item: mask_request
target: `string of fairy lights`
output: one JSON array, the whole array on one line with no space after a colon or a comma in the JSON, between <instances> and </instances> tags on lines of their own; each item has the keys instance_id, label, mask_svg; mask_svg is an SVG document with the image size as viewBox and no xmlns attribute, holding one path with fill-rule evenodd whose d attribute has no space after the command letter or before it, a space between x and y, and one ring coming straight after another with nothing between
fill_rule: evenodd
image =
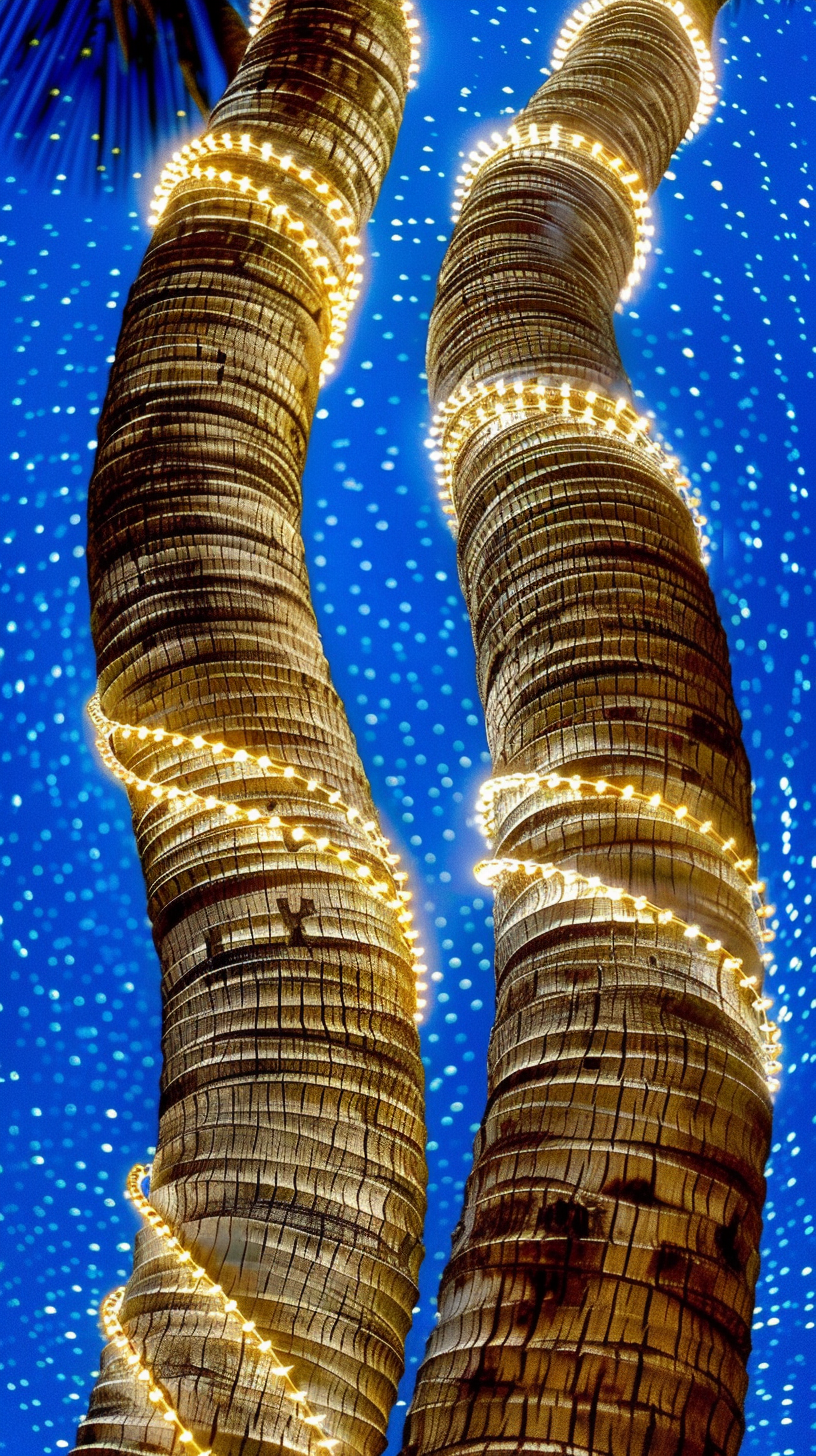
<instances>
[{"instance_id":1,"label":"string of fairy lights","mask_svg":"<svg viewBox=\"0 0 816 1456\"><path fill-rule=\"evenodd\" d=\"M650 420L639 415L624 397L613 398L597 390L580 388L566 383L557 386L537 377L463 385L443 402L434 417L426 443L436 473L442 507L453 529L457 528L453 489L458 459L474 433L484 428L488 439L519 424L542 417L552 423L568 422L582 430L623 439L647 455L691 512L703 562L707 563L707 518L699 512L700 499L681 468L679 460L649 435Z\"/></svg>"},{"instance_id":2,"label":"string of fairy lights","mask_svg":"<svg viewBox=\"0 0 816 1456\"><path fill-rule=\"evenodd\" d=\"M478 431L488 440L520 424L543 418L554 425L568 421L575 429L620 438L646 454L688 507L695 525L702 563L708 564L707 518L699 512L700 500L676 457L649 435L650 424L625 397L613 398L597 390L530 376L460 386L438 408L425 442L434 465L443 510L456 530L455 475L463 451ZM471 151L457 180L453 206L454 223L459 219L478 178L497 160L529 148L598 165L624 190L632 208L635 231L633 262L619 297L618 307L629 298L641 278L654 234L646 189L639 174L621 158L586 136L554 124L549 127L519 120L503 135L497 131ZM738 977L739 988L748 994L759 1025L767 1084L773 1093L779 1086L781 1034L767 1014L772 1001L761 993L760 976L747 974L742 958L730 954L720 942L673 912L627 890L552 863L503 857L480 861L475 872L480 883L492 887L509 874L554 881L574 893L625 905L638 919L657 926L673 926ZM740 878L761 926L759 938L764 945L774 938L764 924L774 910L763 901L764 884L756 878L753 860L740 855L734 840L722 837L710 821L701 821L684 805L670 805L661 795L584 777L537 772L496 777L483 784L475 818L489 841L496 837L496 801L504 791L609 797L666 815L715 848ZM698 103L685 137L691 138L710 117L716 104L715 74L710 52L681 0L655 0L675 16L695 54L700 80ZM566 22L556 42L551 63L553 71L560 70L575 42L591 22L617 0L585 0ZM764 966L772 957L760 954Z\"/></svg>"},{"instance_id":3,"label":"string of fairy lights","mask_svg":"<svg viewBox=\"0 0 816 1456\"><path fill-rule=\"evenodd\" d=\"M410 905L413 896L407 888L408 873L397 868L401 857L392 852L375 819L368 819L355 807L347 804L340 792L289 764L265 754L256 755L245 748L233 749L220 742L161 728L135 727L106 716L97 693L88 703L88 713L96 732L96 745L104 764L128 788L166 806L171 812L192 812L198 815L222 814L229 820L255 826L256 830L269 831L278 839L286 835L293 853L307 849L334 860L370 894L394 913L399 933L410 957L417 990L416 1020L420 1022L426 1003L427 982L422 979L427 969ZM286 818L258 806L199 792L163 771L161 776L137 773L123 762L118 742L136 745L148 742L174 750L185 749L209 753L215 762L251 766L265 776L277 780L340 813L367 837L372 856L381 868L381 877L356 853L305 823Z\"/></svg>"},{"instance_id":4,"label":"string of fairy lights","mask_svg":"<svg viewBox=\"0 0 816 1456\"><path fill-rule=\"evenodd\" d=\"M768 919L774 912L774 906L764 906L763 897L766 885L754 876L754 861L749 857L741 857L734 838L724 838L714 827L711 820L701 820L685 805L673 805L658 792L647 793L630 784L622 786L613 784L603 779L592 780L576 775L565 775L544 771L530 771L491 777L482 784L476 809L476 823L486 838L493 839L496 833L495 802L503 793L515 791L532 794L550 791L570 791L578 796L589 795L619 800L625 804L643 805L654 811L663 810L687 830L699 835L717 848L743 880L748 891L761 907L757 912L760 919ZM766 940L775 938L769 932Z\"/></svg>"},{"instance_id":5,"label":"string of fairy lights","mask_svg":"<svg viewBox=\"0 0 816 1456\"><path fill-rule=\"evenodd\" d=\"M639 921L663 927L672 926L681 930L685 938L698 944L715 958L725 971L739 973L743 971L743 960L727 952L720 941L707 936L698 925L687 922L669 909L657 905L644 896L636 896L622 888L608 885L595 876L585 876L572 869L563 869L553 863L503 857L479 862L475 869L476 879L485 886L492 887L505 876L522 874L529 879L557 880L563 887L575 887L580 894L631 907ZM772 1001L759 993L757 977L742 974L738 984L749 992L753 1008L757 1014L763 1045L763 1061L767 1084L771 1092L777 1091L780 1083L781 1034L778 1027L766 1017Z\"/></svg>"},{"instance_id":6,"label":"string of fairy lights","mask_svg":"<svg viewBox=\"0 0 816 1456\"><path fill-rule=\"evenodd\" d=\"M109 1342L119 1353L136 1381L144 1384L147 1398L169 1426L173 1427L173 1437L195 1456L213 1456L210 1448L203 1448L181 1418L168 1396L154 1380L151 1370L127 1335L120 1317L126 1287L120 1286L105 1297L100 1306L100 1318L105 1335Z\"/></svg>"},{"instance_id":7,"label":"string of fairy lights","mask_svg":"<svg viewBox=\"0 0 816 1456\"><path fill-rule=\"evenodd\" d=\"M490 843L497 833L496 801L504 794L513 793L521 796L555 794L562 802L565 794L582 803L593 797L646 809L653 815L664 814L664 822L678 824L719 853L740 878L752 908L762 926L758 938L765 946L774 940L774 932L763 924L774 914L774 907L764 902L765 883L756 877L754 859L741 855L735 839L722 837L710 820L701 820L684 804L676 805L666 800L659 792L648 793L630 784L619 786L602 779L591 780L576 774L566 775L542 770L493 777L482 784L476 810L476 824ZM742 959L727 952L721 942L672 912L626 890L603 883L598 877L585 876L549 863L502 857L479 862L475 874L481 884L492 885L507 874L523 874L530 878L556 879L565 886L575 886L581 893L625 904L649 923L679 928L685 938L698 944L721 961L723 970L737 974L739 988L747 992L756 1013L763 1042L765 1071L770 1091L778 1091L782 1051L780 1030L766 1015L773 1002L761 993L758 976L747 973ZM766 967L773 957L764 951L759 958Z\"/></svg>"},{"instance_id":8,"label":"string of fairy lights","mask_svg":"<svg viewBox=\"0 0 816 1456\"><path fill-rule=\"evenodd\" d=\"M259 142L246 132L235 138L227 131L196 138L175 151L159 177L150 206L149 224L156 227L178 188L187 183L205 183L225 188L267 206L272 223L301 250L326 298L329 309L329 335L320 364L320 386L334 373L352 313L363 283L361 241L344 197L313 168L299 165L290 153L280 152L268 141ZM283 175L295 181L320 202L336 250L341 260L340 276L325 250L325 243L293 209L275 194L275 180ZM411 44L407 89L414 89L419 68L419 23L411 0L402 0L400 8ZM270 8L269 0L252 0L250 34L256 34ZM261 183L223 161L240 162L243 157L270 175Z\"/></svg>"},{"instance_id":9,"label":"string of fairy lights","mask_svg":"<svg viewBox=\"0 0 816 1456\"><path fill-rule=\"evenodd\" d=\"M481 140L470 153L457 180L452 211L453 221L457 221L477 178L487 166L498 158L525 150L542 150L549 155L582 153L617 181L631 206L635 225L634 261L619 297L619 307L630 298L643 273L654 233L647 192L638 173L623 159L580 133L567 131L556 122L545 128L532 122L512 124L505 136L498 132L491 133L492 146Z\"/></svg>"},{"instance_id":10,"label":"string of fairy lights","mask_svg":"<svg viewBox=\"0 0 816 1456\"><path fill-rule=\"evenodd\" d=\"M306 1394L292 1378L293 1365L285 1365L270 1341L241 1310L237 1302L194 1259L165 1219L145 1194L142 1185L152 1172L149 1166L136 1164L128 1176L125 1195L190 1280L186 1294L212 1299L225 1317L239 1327L244 1344L266 1358L269 1377L280 1381L283 1399L292 1405L296 1416L309 1431L315 1450L333 1453L340 1444L339 1439L330 1437L322 1428L329 1417L312 1409ZM174 1439L195 1456L214 1456L210 1447L203 1447L181 1417L175 1404L156 1379L148 1362L127 1334L120 1318L126 1287L121 1286L105 1297L100 1308L100 1315L106 1336L125 1361L136 1381L144 1385L147 1398L173 1431Z\"/></svg>"},{"instance_id":11,"label":"string of fairy lights","mask_svg":"<svg viewBox=\"0 0 816 1456\"><path fill-rule=\"evenodd\" d=\"M284 761L185 733L122 723L105 715L97 692L87 706L103 762L126 787L175 813L218 814L283 839L288 853L306 849L331 858L367 892L392 910L415 976L417 998L414 1019L420 1022L426 1003L425 963L409 906L408 878L377 824L345 801L341 793ZM334 371L363 279L361 241L345 199L322 175L266 141L227 131L194 139L174 153L155 186L149 221L155 227L180 186L201 182L226 188L266 206L273 224L301 249L329 305L329 335L320 366L320 386ZM138 774L120 757L120 743L167 745L178 759L178 750L209 752L217 763L242 764L280 781L342 815L365 835L380 873L351 850L311 827L252 805L199 792L171 777ZM224 1313L240 1321L243 1336L272 1360L271 1375L284 1381L286 1397L295 1405L301 1421L318 1437L315 1449L332 1453L340 1443L320 1430L327 1417L314 1412L270 1344L183 1247L175 1233L141 1191L149 1169L138 1166L129 1177L127 1195L191 1275L194 1290L220 1297ZM147 1362L129 1339L120 1317L125 1291L123 1286L107 1297L100 1310L105 1333L124 1358L181 1445L196 1456L212 1456L188 1429ZM325 250L325 244L290 206L275 195L275 179L286 176L319 202L341 264L339 273ZM412 0L401 0L400 7L410 42L407 86L414 90L420 61L419 26ZM271 7L270 0L250 0L250 35L256 35ZM239 169L243 158L270 178L260 183Z\"/></svg>"},{"instance_id":12,"label":"string of fairy lights","mask_svg":"<svg viewBox=\"0 0 816 1456\"><path fill-rule=\"evenodd\" d=\"M421 979L426 970L409 906L412 896L406 888L407 873L398 869L400 857L392 852L375 819L369 819L343 798L341 792L279 758L242 748L232 749L222 742L159 727L136 726L107 717L96 692L88 703L88 713L96 733L95 743L104 763L124 786L173 812L216 813L290 839L287 852L310 848L320 855L331 857L367 891L394 912L399 933L409 955L416 980L417 998L416 1022L422 1020L427 983ZM171 752L173 764L186 753L209 754L216 763L252 769L333 810L364 833L384 878L376 878L370 865L346 847L302 824L246 803L198 792L173 776L138 773L123 761L121 743L138 749L140 745L161 746ZM243 1335L273 1361L271 1374L285 1382L287 1398L297 1406L300 1419L320 1436L316 1448L332 1453L340 1442L319 1430L326 1417L313 1412L305 1394L291 1380L291 1367L284 1367L269 1341L241 1313L236 1302L192 1258L164 1218L144 1195L141 1185L150 1170L138 1164L128 1179L127 1196L190 1274L194 1290L220 1297L224 1313L240 1321ZM146 1384L148 1399L156 1406L180 1443L197 1456L212 1456L187 1427L146 1361L130 1340L119 1318L125 1291L122 1286L106 1298L100 1311L106 1335L121 1352L137 1380Z\"/></svg>"},{"instance_id":13,"label":"string of fairy lights","mask_svg":"<svg viewBox=\"0 0 816 1456\"><path fill-rule=\"evenodd\" d=\"M699 70L700 86L697 108L687 130L685 140L691 139L709 119L717 104L716 77L711 54L692 17L680 0L653 0L656 4L665 8L676 18L693 50ZM561 70L570 51L581 34L592 21L611 5L617 4L620 0L585 0L566 21L556 41L551 60L552 71Z\"/></svg>"},{"instance_id":14,"label":"string of fairy lights","mask_svg":"<svg viewBox=\"0 0 816 1456\"><path fill-rule=\"evenodd\" d=\"M234 139L230 131L198 137L175 152L164 168L154 191L149 222L154 227L160 220L177 188L186 182L201 180L228 188L268 206L271 220L301 250L326 297L329 308L329 335L321 363L320 384L334 372L352 312L363 282L361 242L345 201L331 185L311 168L299 166L290 154L280 153L268 142L257 143L247 132ZM275 198L274 185L261 184L224 163L224 157L249 158L274 175L288 175L322 203L342 263L340 277L323 249L324 244L288 205Z\"/></svg>"}]
</instances>

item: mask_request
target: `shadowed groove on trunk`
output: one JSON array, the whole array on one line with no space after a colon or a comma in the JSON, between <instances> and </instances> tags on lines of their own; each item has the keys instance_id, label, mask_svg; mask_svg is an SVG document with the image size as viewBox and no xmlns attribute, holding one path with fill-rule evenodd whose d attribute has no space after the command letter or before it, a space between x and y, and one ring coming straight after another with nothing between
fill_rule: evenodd
<instances>
[{"instance_id":1,"label":"shadowed groove on trunk","mask_svg":"<svg viewBox=\"0 0 816 1456\"><path fill-rule=\"evenodd\" d=\"M741 1436L770 1119L764 1045L753 1001L727 963L670 926L647 923L626 903L585 895L579 886L516 873L502 875L495 890L497 1011L490 1047L488 1099L438 1309L405 1431L403 1456L721 1456L735 1456ZM699 62L679 14L657 0L617 0L592 14L553 75L516 121L521 140L475 168L439 281L429 340L429 380L445 439L446 401L491 389L491 409L460 436L449 480L459 527L459 567L472 624L495 775L533 772L630 785L687 810L754 857L749 770L732 690L727 649L689 511L658 462L637 443L552 408L490 423L497 386L532 380L557 390L630 397L612 326L615 305L634 263L636 212L612 169L569 141L574 133L599 144L653 191L694 115L700 91ZM504 784L491 805L494 857L548 862L646 897L719 941L761 981L760 928L749 889L727 856L665 810L614 796ZM699 0L689 18L709 42L717 0ZM553 124L563 133L561 147L545 145Z\"/></svg>"},{"instance_id":2,"label":"shadowed groove on trunk","mask_svg":"<svg viewBox=\"0 0 816 1456\"><path fill-rule=\"evenodd\" d=\"M397 138L412 53L399 0L275 0L209 125L295 158L291 173L242 157L240 170L272 194L268 205L215 177L186 178L173 190L128 301L103 416L89 506L89 574L102 710L112 719L204 738L280 760L336 789L360 814L356 822L296 781L192 746L132 738L118 749L135 773L280 815L370 861L372 847L361 825L373 817L367 781L325 660L310 600L300 529L300 484L323 356L332 332L327 284L273 204L300 218L338 274L343 252L339 230L297 169L313 168L339 196L359 233L370 214ZM403 1363L403 1346L415 1300L424 1202L424 1129L413 966L394 914L339 863L286 833L131 791L133 817L162 972L163 1046L160 1121L150 1198L182 1241L290 1362L338 1451L378 1456ZM316 1453L321 1434L306 1428L261 1357L213 1302L196 1293L155 1231L141 1230L121 1313L123 1326L197 1439L220 1456ZM109 1345L76 1444L83 1453L170 1453L178 1448L118 1350Z\"/></svg>"}]
</instances>

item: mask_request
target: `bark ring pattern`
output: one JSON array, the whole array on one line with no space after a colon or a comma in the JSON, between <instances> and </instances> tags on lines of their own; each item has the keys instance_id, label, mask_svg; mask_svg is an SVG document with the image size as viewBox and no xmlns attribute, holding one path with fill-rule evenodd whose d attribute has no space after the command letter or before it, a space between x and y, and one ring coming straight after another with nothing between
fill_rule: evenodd
<instances>
[{"instance_id":1,"label":"bark ring pattern","mask_svg":"<svg viewBox=\"0 0 816 1456\"><path fill-rule=\"evenodd\" d=\"M414 963L404 891L362 825L375 817L365 773L327 662L311 600L302 531L302 478L332 319L321 255L341 288L390 164L403 115L411 47L401 0L275 0L209 121L198 128L215 146L187 154L184 165L232 175L175 180L124 311L89 495L88 567L101 702L112 720L182 733L182 740L112 736L126 768L153 784L127 790L161 974L162 1064L150 1198L185 1244L270 1337L348 1452L379 1456L404 1365L404 1345L416 1301L425 1195L425 1141ZM193 1292L161 1240L142 1229L136 1241L120 1319L203 1445L230 1452L321 1456L257 1346ZM77 1439L77 1453L183 1450L117 1347L108 1346ZM335 845L337 859L294 835L300 825ZM307 777L338 790L360 819L309 786ZM350 862L351 856L389 889L380 900ZM253 808L292 822L275 830L248 818ZM257 761L266 754L287 762L275 778ZM203 744L231 744L229 759Z\"/></svg>"},{"instance_id":2,"label":"bark ring pattern","mask_svg":"<svg viewBox=\"0 0 816 1456\"><path fill-rule=\"evenodd\" d=\"M392 852L375 819L365 820L358 809L345 803L340 793L290 765L266 755L256 756L243 748L235 750L197 735L191 736L161 728L137 727L108 718L102 709L98 694L91 696L87 712L96 731L96 745L104 764L128 788L148 795L172 808L200 813L214 812L288 836L294 844L334 859L374 897L386 904L396 915L399 932L411 958L417 986L417 1010L414 1020L421 1021L426 1002L422 994L428 987L422 979L427 967L421 960L425 948L416 944L419 934L413 927L413 915L408 906L412 895L406 888L407 872L396 869L401 857ZM367 837L375 864L379 865L385 878L377 878L373 866L327 836L315 835L311 829L256 806L197 792L168 775L158 779L150 774L141 774L127 766L115 741L118 737L126 741L164 743L173 748L209 749L220 762L249 763L275 778L298 782L318 801L344 813L349 823L357 823Z\"/></svg>"},{"instance_id":3,"label":"bark ring pattern","mask_svg":"<svg viewBox=\"0 0 816 1456\"><path fill-rule=\"evenodd\" d=\"M556 48L552 73L512 121L521 145L489 137L463 187L461 214L442 267L428 333L427 374L436 418L430 442L457 529L459 574L473 629L477 678L498 789L485 806L495 840L478 875L495 887L495 1016L488 1051L486 1102L438 1305L403 1436L403 1456L644 1456L677 1451L737 1456L741 1438L770 1123L779 1047L762 987L765 918L736 856L754 855L750 776L724 632L684 497L696 494L641 428L614 328L615 307L636 263L637 222L623 176L569 138L589 137L639 175L633 186L654 193L681 141L701 124L715 99L709 49L719 0L588 0L569 21ZM636 786L646 797L629 806L619 791L583 788L582 783Z\"/></svg>"},{"instance_id":4,"label":"bark ring pattern","mask_svg":"<svg viewBox=\"0 0 816 1456\"><path fill-rule=\"evenodd\" d=\"M679 824L714 845L743 881L751 906L760 922L769 919L775 908L763 902L764 883L753 876L754 860L739 855L734 838L726 839L716 831L710 821L700 821L686 806L668 803L661 794L639 791L631 785L617 786L602 779L593 781L576 774L568 775L534 771L493 777L482 784L476 811L476 823L490 842L497 830L494 814L495 800L504 792L518 790L525 797L532 793L571 791L581 803L586 797L615 798L621 803L669 814ZM558 877L565 886L576 885L580 892L625 903L649 921L679 927L688 940L700 942L706 950L720 960L723 969L739 975L739 988L747 992L757 1016L764 1046L766 1075L770 1092L779 1091L782 1049L780 1028L766 1015L773 1001L757 991L758 977L747 973L742 958L727 953L721 941L705 934L700 927L642 897L602 883L598 876L590 877L553 865L502 857L478 862L475 875L481 884L492 885L504 873L524 873L528 878L540 871L544 878ZM763 945L776 939L773 930L761 929L758 938ZM766 952L761 957L765 965L773 958Z\"/></svg>"},{"instance_id":5,"label":"bark ring pattern","mask_svg":"<svg viewBox=\"0 0 816 1456\"><path fill-rule=\"evenodd\" d=\"M364 260L348 204L334 188L311 168L298 166L291 154L278 152L269 142L257 143L245 132L236 141L228 131L218 135L207 134L182 147L164 167L154 193L149 221L154 227L161 218L178 186L187 182L218 183L269 206L273 218L279 219L280 226L304 253L326 296L330 310L330 334L321 365L321 385L334 370L363 278L361 268ZM224 154L247 158L271 172L291 177L321 204L342 263L340 276L324 250L325 242L314 235L309 226L264 183L215 164Z\"/></svg>"},{"instance_id":6,"label":"bark ring pattern","mask_svg":"<svg viewBox=\"0 0 816 1456\"><path fill-rule=\"evenodd\" d=\"M694 51L700 74L700 92L697 106L685 136L685 140L690 140L709 119L717 103L714 68L710 51L681 0L656 0L676 17ZM556 72L561 68L574 43L589 24L609 6L620 0L585 0L565 23L557 39L551 60L552 70Z\"/></svg>"},{"instance_id":7,"label":"bark ring pattern","mask_svg":"<svg viewBox=\"0 0 816 1456\"><path fill-rule=\"evenodd\" d=\"M618 308L628 300L642 275L654 233L648 199L641 177L622 157L615 155L601 144L579 133L566 130L557 123L541 128L534 121L525 126L511 125L505 137L497 132L491 133L492 148L482 140L470 154L457 181L452 216L456 223L478 175L493 160L530 147L542 147L548 152L569 156L577 152L587 156L615 177L626 193L633 210L636 232L633 264L620 295Z\"/></svg>"},{"instance_id":8,"label":"bark ring pattern","mask_svg":"<svg viewBox=\"0 0 816 1456\"><path fill-rule=\"evenodd\" d=\"M623 438L657 463L668 482L688 507L695 525L702 560L705 564L709 539L705 532L707 518L699 513L700 500L686 476L682 473L678 459L648 436L649 424L622 395L616 400L601 392L534 378L524 378L463 386L440 405L426 441L437 476L442 507L454 527L456 518L453 496L454 476L461 453L480 430L491 441L501 432L541 416L561 425L567 420L578 427L578 434L585 430Z\"/></svg>"},{"instance_id":9,"label":"bark ring pattern","mask_svg":"<svg viewBox=\"0 0 816 1456\"><path fill-rule=\"evenodd\" d=\"M408 67L407 90L415 89L417 82L417 74L420 68L419 23L413 13L415 8L411 0L402 0L401 7L411 44L410 63ZM270 8L270 0L250 0L250 8L249 33L251 38L257 34Z\"/></svg>"},{"instance_id":10,"label":"bark ring pattern","mask_svg":"<svg viewBox=\"0 0 816 1456\"><path fill-rule=\"evenodd\" d=\"M125 1195L145 1221L159 1237L192 1282L190 1293L211 1297L218 1302L224 1315L239 1323L247 1342L272 1361L271 1374L283 1382L284 1398L293 1404L301 1421L322 1439L315 1441L315 1450L333 1453L340 1443L338 1439L329 1437L320 1429L327 1417L311 1409L306 1395L291 1378L292 1366L285 1366L269 1340L263 1338L256 1325L241 1312L236 1301L196 1263L167 1222L143 1192L142 1184L152 1171L149 1166L136 1164L128 1176ZM119 1317L126 1289L123 1285L105 1297L99 1310L106 1336L122 1354L135 1379L146 1384L148 1399L161 1413L165 1422L174 1428L176 1439L194 1456L213 1456L211 1449L202 1447L158 1382L145 1355L140 1354L128 1337Z\"/></svg>"}]
</instances>

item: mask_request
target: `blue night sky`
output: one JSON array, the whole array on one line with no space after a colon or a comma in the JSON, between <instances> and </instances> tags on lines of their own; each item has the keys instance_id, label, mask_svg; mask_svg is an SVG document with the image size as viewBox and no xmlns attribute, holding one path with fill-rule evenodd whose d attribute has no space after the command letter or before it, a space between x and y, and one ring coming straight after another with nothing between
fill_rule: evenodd
<instances>
[{"instance_id":1,"label":"blue night sky","mask_svg":"<svg viewBox=\"0 0 816 1456\"><path fill-rule=\"evenodd\" d=\"M32 179L21 157L3 156L0 192L3 453L0 578L0 902L3 979L0 1389L5 1393L0 1449L38 1456L69 1448L99 1361L99 1297L128 1274L136 1218L121 1196L127 1169L148 1156L155 1136L159 1066L159 982L125 796L98 766L82 707L95 686L84 564L84 510L95 432L123 303L145 247L148 196L168 146L145 160L130 195L91 194L55 160L51 185ZM816 409L813 286L816 18L812 4L747 0L722 15L714 49L723 98L709 127L679 154L657 194L655 253L618 329L623 355L640 398L700 486L713 540L712 578L730 638L735 684L754 770L761 867L779 915L769 990L785 1035L784 1077L777 1105L744 1449L757 1456L801 1456L816 1450L816 1202L812 1030L816 1022L816 955L811 928L816 861L813 681L816 668L816 484L808 417ZM438 506L423 441L428 425L423 343L461 155L541 84L563 5L422 0L423 70L366 244L368 285L342 368L321 398L306 471L304 528L317 612L337 683L358 737L384 823L408 856L433 974L432 1010L422 1031L428 1091L430 1197L422 1285L400 1405L409 1399L460 1203L484 1096L484 1060L493 1007L491 901L471 875L483 847L472 821L477 785L489 773L469 628L457 582L454 545ZM390 1450L397 1451L404 1409L396 1409Z\"/></svg>"}]
</instances>

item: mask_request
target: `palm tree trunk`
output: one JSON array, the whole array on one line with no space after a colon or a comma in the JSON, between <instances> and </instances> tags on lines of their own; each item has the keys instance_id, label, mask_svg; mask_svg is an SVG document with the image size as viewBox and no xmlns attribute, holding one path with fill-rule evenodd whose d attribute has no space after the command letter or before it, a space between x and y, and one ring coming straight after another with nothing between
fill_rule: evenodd
<instances>
[{"instance_id":1,"label":"palm tree trunk","mask_svg":"<svg viewBox=\"0 0 816 1456\"><path fill-rule=\"evenodd\" d=\"M645 202L694 119L717 0L688 12L657 0L589 5L558 53L562 64L517 120L507 144L474 164L462 181L463 212L442 270L430 331L429 376L439 415L434 439L459 523L459 569L471 617L495 775L482 800L495 856L482 875L496 885L496 1015L489 1055L489 1097L431 1335L406 1429L403 1456L591 1453L595 1456L734 1456L740 1442L769 1131L774 1032L757 989L762 975L749 776L723 632L705 572L687 490L664 453L650 447L636 416L614 337L613 311L645 240Z\"/></svg>"},{"instance_id":2,"label":"palm tree trunk","mask_svg":"<svg viewBox=\"0 0 816 1456\"><path fill-rule=\"evenodd\" d=\"M162 975L164 1066L151 1199L183 1246L267 1336L326 1425L311 1427L240 1322L195 1284L159 1233L141 1231L120 1317L128 1339L194 1439L180 1445L120 1348L110 1343L76 1444L82 1452L172 1452L211 1446L218 1456L260 1456L327 1449L378 1456L403 1363L403 1344L415 1300L424 1202L424 1132L413 957L405 937L399 877L377 846L368 785L324 656L310 600L300 529L301 478L324 351L335 352L356 284L357 234L371 212L397 137L412 58L405 10L399 0L276 0L210 122L211 143L178 157L163 212L127 307L102 422L90 503L89 569L102 710L108 719L177 736L109 731L109 749L127 779Z\"/></svg>"}]
</instances>

